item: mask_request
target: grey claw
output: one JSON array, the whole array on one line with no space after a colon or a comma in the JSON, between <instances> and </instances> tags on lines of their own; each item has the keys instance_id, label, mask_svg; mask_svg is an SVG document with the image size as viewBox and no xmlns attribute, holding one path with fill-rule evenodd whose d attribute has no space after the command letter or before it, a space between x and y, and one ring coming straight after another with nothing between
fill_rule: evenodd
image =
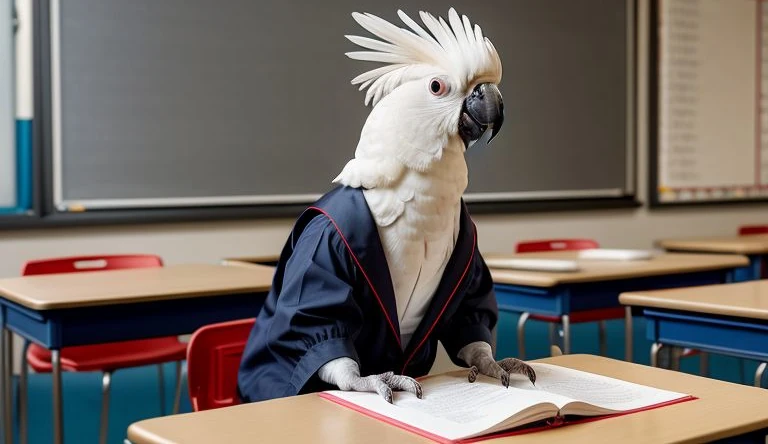
<instances>
[{"instance_id":1,"label":"grey claw","mask_svg":"<svg viewBox=\"0 0 768 444\"><path fill-rule=\"evenodd\" d=\"M381 388L380 394L385 400L387 402L391 404L393 403L393 393L390 387L383 387L385 388Z\"/></svg>"},{"instance_id":2,"label":"grey claw","mask_svg":"<svg viewBox=\"0 0 768 444\"><path fill-rule=\"evenodd\" d=\"M507 388L509 387L509 380L510 378L509 373L507 373L506 371L502 373L500 378L503 386Z\"/></svg>"},{"instance_id":3,"label":"grey claw","mask_svg":"<svg viewBox=\"0 0 768 444\"><path fill-rule=\"evenodd\" d=\"M468 381L471 383L475 382L479 371L477 367L476 366L472 366L469 371L468 376Z\"/></svg>"},{"instance_id":4,"label":"grey claw","mask_svg":"<svg viewBox=\"0 0 768 444\"><path fill-rule=\"evenodd\" d=\"M521 374L525 376L535 385L536 377L535 372L531 366L520 360L515 358L505 358L497 363L506 371L512 373Z\"/></svg>"},{"instance_id":5,"label":"grey claw","mask_svg":"<svg viewBox=\"0 0 768 444\"><path fill-rule=\"evenodd\" d=\"M390 389L407 391L412 393L420 399L422 398L423 394L422 388L419 382L412 378L404 375L396 375L392 372L388 372L382 375L382 380Z\"/></svg>"}]
</instances>

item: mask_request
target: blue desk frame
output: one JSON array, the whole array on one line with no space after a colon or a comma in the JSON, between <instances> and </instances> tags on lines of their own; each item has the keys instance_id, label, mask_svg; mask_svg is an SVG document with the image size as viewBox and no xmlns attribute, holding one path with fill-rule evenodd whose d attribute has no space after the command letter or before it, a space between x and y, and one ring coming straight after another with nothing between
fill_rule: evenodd
<instances>
[{"instance_id":1,"label":"blue desk frame","mask_svg":"<svg viewBox=\"0 0 768 444\"><path fill-rule=\"evenodd\" d=\"M761 254L744 254L749 260L750 266L737 269L734 274L734 282L748 281L761 279L764 264L768 263L768 253Z\"/></svg>"},{"instance_id":2,"label":"blue desk frame","mask_svg":"<svg viewBox=\"0 0 768 444\"><path fill-rule=\"evenodd\" d=\"M646 335L654 344L651 351L651 365L656 366L658 353L663 345L685 348L693 348L707 352L760 361L768 363L768 320L753 319L676 310L668 310L645 307L642 311L647 323ZM758 367L755 377L755 385L759 386L767 364L762 364Z\"/></svg>"},{"instance_id":3,"label":"blue desk frame","mask_svg":"<svg viewBox=\"0 0 768 444\"><path fill-rule=\"evenodd\" d=\"M176 335L188 334L205 325L255 316L263 305L267 292L248 293L182 298L168 300L56 310L40 311L30 309L0 297L0 327L2 334L0 357L2 361L0 386L3 390L3 416L6 420L5 443L11 444L13 435L11 426L12 396L11 375L13 367L12 332L52 350L52 358L56 361L60 359L58 351L63 347ZM54 443L64 443L63 412L54 407ZM62 405L56 401L61 400L61 376L60 363L54 362L53 383L54 406Z\"/></svg>"},{"instance_id":4,"label":"blue desk frame","mask_svg":"<svg viewBox=\"0 0 768 444\"><path fill-rule=\"evenodd\" d=\"M706 271L670 274L637 278L608 280L604 281L564 284L552 287L540 287L523 285L495 284L496 295L500 311L518 313L532 312L560 317L563 330L563 353L570 353L570 312L582 310L621 307L618 298L621 293L629 291L666 289L671 288L736 282L747 280L752 276L754 263L748 267L726 268ZM627 308L627 314L625 318L625 359L632 363L632 315L631 308Z\"/></svg>"}]
</instances>

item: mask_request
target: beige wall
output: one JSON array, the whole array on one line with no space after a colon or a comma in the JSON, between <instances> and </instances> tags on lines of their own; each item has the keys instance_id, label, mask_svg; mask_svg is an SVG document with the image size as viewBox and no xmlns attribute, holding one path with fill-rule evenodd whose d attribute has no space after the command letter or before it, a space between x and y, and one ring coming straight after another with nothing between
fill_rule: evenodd
<instances>
[{"instance_id":1,"label":"beige wall","mask_svg":"<svg viewBox=\"0 0 768 444\"><path fill-rule=\"evenodd\" d=\"M59 255L113 252L150 252L162 255L169 264L192 261L216 261L223 257L277 252L281 248L292 221L288 220L253 220L248 221L67 229L62 228L30 231L0 231L0 276L16 276L22 261L33 258ZM660 237L727 234L734 233L738 225L744 223L768 223L768 205L737 207L719 207L650 211L646 208L621 210L499 215L479 215L475 217L478 226L480 247L485 251L510 251L518 239L557 236L581 236L595 238L606 246L641 248L651 247L654 240ZM638 74L640 89L638 145L638 189L640 197L644 201L647 184L647 146L645 125L646 103L644 58L646 51L646 38L640 35L641 66ZM647 18L645 0L641 0L640 29L645 29ZM512 164L510 171L513 175L516 168Z\"/></svg>"},{"instance_id":2,"label":"beige wall","mask_svg":"<svg viewBox=\"0 0 768 444\"><path fill-rule=\"evenodd\" d=\"M0 231L0 276L13 276L18 274L20 265L24 260L41 257L74 254L132 252L149 252L162 255L168 264L193 261L214 262L223 257L277 252L281 248L291 224L291 220L253 220L249 221L68 229L63 228L31 231ZM768 205L746 207L721 207L651 211L646 208L624 210L476 216L480 246L483 251L510 251L518 239L557 236L579 236L595 238L608 247L650 248L656 239L663 237L729 234L735 233L736 227L743 223L768 223ZM638 173L640 198L645 200L647 155L644 122L641 117L639 134ZM641 99L639 115L645 117L645 102ZM646 84L642 66L639 74L641 87ZM641 54L644 54L645 39L641 38ZM647 94L641 89L639 96L643 100ZM514 175L514 165L509 169ZM646 18L642 13L641 22Z\"/></svg>"}]
</instances>

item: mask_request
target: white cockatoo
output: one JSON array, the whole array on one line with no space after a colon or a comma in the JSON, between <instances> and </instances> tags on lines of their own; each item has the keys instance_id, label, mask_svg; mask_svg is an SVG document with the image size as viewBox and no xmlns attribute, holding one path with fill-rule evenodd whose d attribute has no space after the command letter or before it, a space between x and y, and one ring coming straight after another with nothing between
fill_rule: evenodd
<instances>
[{"instance_id":1,"label":"white cockatoo","mask_svg":"<svg viewBox=\"0 0 768 444\"><path fill-rule=\"evenodd\" d=\"M489 129L493 140L502 125L504 116L502 96L497 86L502 76L502 65L496 49L480 28L451 8L447 21L424 12L419 13L426 30L400 10L397 14L409 29L401 28L374 15L354 13L353 17L360 25L381 40L358 36L347 36L348 40L368 50L347 53L353 59L386 64L360 75L351 81L366 90L365 102L372 110L362 130L354 157L334 180L338 184L364 189L364 196L376 223L390 271L395 296L402 343L404 349L428 307L453 251L459 229L462 196L468 183L468 171L464 152ZM375 390L391 400L391 388L421 392L418 383L410 378L391 374L360 378L356 362L348 358L339 358L325 364L318 373L319 378L347 390ZM499 378L507 386L510 372L526 374L533 382L535 375L527 364L512 358L498 362L493 359L490 344L471 343L459 352L459 358L472 366L471 381L478 372Z\"/></svg>"}]
</instances>

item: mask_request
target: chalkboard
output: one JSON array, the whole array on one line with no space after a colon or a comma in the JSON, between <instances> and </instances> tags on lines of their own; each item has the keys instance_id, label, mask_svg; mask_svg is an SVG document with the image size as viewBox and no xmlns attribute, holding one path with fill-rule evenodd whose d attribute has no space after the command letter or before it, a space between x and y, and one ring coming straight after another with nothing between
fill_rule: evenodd
<instances>
[{"instance_id":1,"label":"chalkboard","mask_svg":"<svg viewBox=\"0 0 768 444\"><path fill-rule=\"evenodd\" d=\"M367 112L363 95L349 81L371 65L347 59L343 53L356 49L343 35L368 35L351 18L352 11L369 12L399 24L396 13L401 3L375 0L297 1L131 0L50 0L51 143L54 205L58 211L105 209L262 205L310 202L333 186L331 181L353 155ZM477 145L467 152L470 175L466 200L483 202L622 197L634 194L635 1L599 0L460 0L450 4L481 26L500 53L504 69L501 85L506 107L505 127L490 146ZM409 1L404 11L416 19L420 9L446 17L448 6L439 0Z\"/></svg>"}]
</instances>

